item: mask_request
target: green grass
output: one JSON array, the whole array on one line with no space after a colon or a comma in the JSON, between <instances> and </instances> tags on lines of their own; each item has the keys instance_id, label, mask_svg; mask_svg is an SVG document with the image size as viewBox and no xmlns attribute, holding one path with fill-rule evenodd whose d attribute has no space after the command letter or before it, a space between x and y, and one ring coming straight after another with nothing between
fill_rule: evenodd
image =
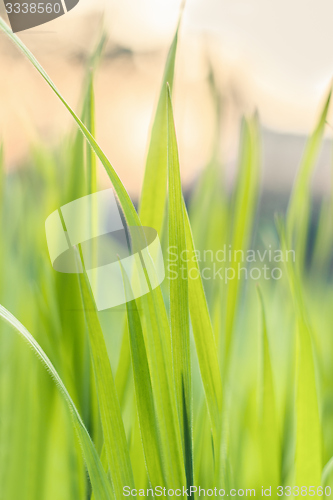
<instances>
[{"instance_id":1,"label":"green grass","mask_svg":"<svg viewBox=\"0 0 333 500\"><path fill-rule=\"evenodd\" d=\"M123 499L123 486L140 489L159 486L173 489L199 485L204 488L256 489L256 496L261 496L261 488L272 488L272 498L277 498L277 486L316 487L333 485L333 333L331 257L332 253L332 193L322 204L312 258L306 260L312 210L311 179L320 149L330 104L329 93L300 163L287 212L263 224L259 206L261 170L260 126L258 116L245 117L241 127L238 173L231 193L227 191L215 141L211 159L185 205L181 182L181 169L172 104L172 89L178 40L178 27L168 55L150 138L143 187L138 212L114 168L99 146L95 137L94 77L103 56L104 34L91 56L83 85L80 114L73 110L29 50L1 19L0 27L27 58L73 117L74 129L54 151L34 143L28 163L19 171L5 173L4 157L5 143L0 150L0 214L1 222L0 273L0 498L7 500L39 500ZM166 279L162 286L123 306L98 313L86 274L68 275L54 272L49 261L44 230L46 217L65 203L98 190L97 160L105 167L129 226L151 225L159 232L166 259L168 246L173 248L178 279ZM252 268L240 258L249 248L267 252L263 263L268 264L267 251L296 249L296 261L272 263L281 273L281 279L243 279L237 279L238 266ZM220 251L225 245L238 255L230 264L192 259L196 251ZM227 267L230 279L204 280L201 273L214 272L214 266ZM218 90L211 72L210 81L217 117L217 138L221 110ZM131 298L130 284L120 261L126 294ZM180 260L183 254L191 257L185 263ZM146 269L151 277L152 260Z\"/></svg>"}]
</instances>

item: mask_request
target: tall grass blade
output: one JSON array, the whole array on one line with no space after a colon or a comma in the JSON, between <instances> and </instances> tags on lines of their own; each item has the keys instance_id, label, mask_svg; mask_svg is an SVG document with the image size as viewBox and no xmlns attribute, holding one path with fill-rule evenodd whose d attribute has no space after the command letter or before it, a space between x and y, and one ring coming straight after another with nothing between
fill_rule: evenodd
<instances>
[{"instance_id":1,"label":"tall grass blade","mask_svg":"<svg viewBox=\"0 0 333 500\"><path fill-rule=\"evenodd\" d=\"M160 450L158 445L159 439L154 406L154 400L152 391L151 380L141 322L135 299L132 299L133 295L130 283L126 273L120 262L125 288L127 313L129 330L131 353L134 378L137 410L139 419L140 430L149 480L153 487L165 484L162 469Z\"/></svg>"},{"instance_id":2,"label":"tall grass blade","mask_svg":"<svg viewBox=\"0 0 333 500\"><path fill-rule=\"evenodd\" d=\"M281 456L279 433L275 394L273 376L265 311L262 293L258 285L257 289L260 303L262 320L262 332L260 346L260 350L261 366L259 384L259 420L258 418L261 446L262 474L262 483L265 489L271 487L274 492L280 484Z\"/></svg>"},{"instance_id":3,"label":"tall grass blade","mask_svg":"<svg viewBox=\"0 0 333 500\"><path fill-rule=\"evenodd\" d=\"M167 96L165 89L167 82L169 83L171 90L173 86L175 62L178 39L179 24L169 51L165 67L157 109L152 128L150 141L140 202L139 213L142 224L155 228L160 235L162 229L165 209L166 197L167 173Z\"/></svg>"},{"instance_id":4,"label":"tall grass blade","mask_svg":"<svg viewBox=\"0 0 333 500\"><path fill-rule=\"evenodd\" d=\"M321 479L322 465L321 427L320 422L313 355L310 332L307 324L302 314L298 319L297 326L297 365L296 416L297 420L296 425L296 456L295 460L296 464L296 483L300 486L309 485L321 485Z\"/></svg>"},{"instance_id":5,"label":"tall grass blade","mask_svg":"<svg viewBox=\"0 0 333 500\"><path fill-rule=\"evenodd\" d=\"M133 393L133 403L131 415L131 421L132 419L130 434L130 454L132 463L136 465L134 469L133 469L135 485L137 489L147 489L151 484L147 472L147 468L143 446L142 438L140 430L138 413L136 410L137 408L135 396Z\"/></svg>"},{"instance_id":6,"label":"tall grass blade","mask_svg":"<svg viewBox=\"0 0 333 500\"><path fill-rule=\"evenodd\" d=\"M189 259L188 266L188 272L190 279L188 280L189 294L189 302L191 321L203 386L212 429L215 457L218 458L220 447L222 404L222 384L217 351L215 340L207 303L197 260ZM194 255L195 250L189 218L184 203L186 239L186 243L189 255ZM197 278L192 280L191 276Z\"/></svg>"},{"instance_id":7,"label":"tall grass blade","mask_svg":"<svg viewBox=\"0 0 333 500\"><path fill-rule=\"evenodd\" d=\"M165 208L167 187L167 101L166 84L168 81L172 90L173 85L175 61L178 41L179 24L169 50L164 72L157 108L152 127L141 198L139 208L139 213L142 223L155 228L161 233L163 224ZM150 300L144 300L139 303L145 307L147 315L153 310L153 315L151 319L151 326L146 327L147 349L147 353L151 368L153 381L158 380L162 383L170 383L170 376L165 373L171 360L171 349L168 345L159 352L159 347L161 340L169 345L169 327L166 317L162 294L157 290L154 299L158 301L156 308ZM179 431L175 427L175 409L171 403L174 394L169 394L170 388L164 387L166 392L164 398L160 393L160 389L157 385L153 384L155 399L161 432L161 443L165 466L164 470L167 484L173 485L173 459L170 445L176 437ZM123 386L126 379L125 367L120 366L117 375L117 379ZM124 344L122 348L122 359L129 361L129 352ZM162 424L161 417L166 418L167 428ZM170 412L174 414L171 418L167 416ZM174 445L176 450L181 443L175 444ZM163 310L162 316L157 310ZM160 361L156 362L156 353ZM171 398L171 402L167 403L167 398ZM161 357L165 358L162 363ZM164 317L164 321L160 320Z\"/></svg>"},{"instance_id":8,"label":"tall grass blade","mask_svg":"<svg viewBox=\"0 0 333 500\"><path fill-rule=\"evenodd\" d=\"M296 483L299 486L317 486L321 484L322 462L321 425L320 420L316 382L314 358L310 325L305 304L299 276L296 268L293 262L289 260L286 264L291 291L295 306L296 314L296 425L295 479ZM281 223L279 228L282 248L286 251L288 247L285 229Z\"/></svg>"},{"instance_id":9,"label":"tall grass blade","mask_svg":"<svg viewBox=\"0 0 333 500\"><path fill-rule=\"evenodd\" d=\"M332 89L330 88L328 95L326 99L317 124L314 131L308 141L296 177L288 208L287 217L287 236L291 243L294 242L298 257L298 267L303 270L306 249L310 211L310 184L314 169L320 150L325 129L331 98Z\"/></svg>"},{"instance_id":10,"label":"tall grass blade","mask_svg":"<svg viewBox=\"0 0 333 500\"><path fill-rule=\"evenodd\" d=\"M142 312L142 324L151 378L155 409L159 432L163 469L166 485L171 488L181 488L186 482L181 433L178 417L175 388L172 373L172 362L169 324L160 288L156 288L149 294L139 299L138 303Z\"/></svg>"},{"instance_id":11,"label":"tall grass blade","mask_svg":"<svg viewBox=\"0 0 333 500\"><path fill-rule=\"evenodd\" d=\"M22 42L17 35L12 32L2 18L0 16L0 29L5 32L8 36L34 66L67 109L73 118L91 147L94 151L104 167L113 185L118 197L126 218L129 225L140 225L140 221L134 206L126 190L120 180L118 175L94 138L90 132L63 97L43 68L26 46Z\"/></svg>"},{"instance_id":12,"label":"tall grass blade","mask_svg":"<svg viewBox=\"0 0 333 500\"><path fill-rule=\"evenodd\" d=\"M123 406L125 399L127 389L129 385L129 381L131 374L131 363L130 344L129 340L128 327L127 322L123 330L123 334L120 352L119 357L118 365L115 377L115 382L118 396L121 407Z\"/></svg>"},{"instance_id":13,"label":"tall grass blade","mask_svg":"<svg viewBox=\"0 0 333 500\"><path fill-rule=\"evenodd\" d=\"M226 361L229 357L232 341L234 326L240 291L241 281L238 277L238 270L241 263L241 256L247 249L250 241L258 195L260 166L259 153L259 128L257 116L248 120L244 119L240 152L240 164L233 209L234 215L231 221L231 239L232 261L228 264L232 271L231 278L228 282L225 315L226 313L225 326L225 343L224 347L225 351L225 363L224 370L228 369Z\"/></svg>"},{"instance_id":14,"label":"tall grass blade","mask_svg":"<svg viewBox=\"0 0 333 500\"><path fill-rule=\"evenodd\" d=\"M185 464L187 479L187 484L192 485L193 481L192 403L190 339L189 324L188 283L187 265L182 257L186 251L185 224L179 162L178 151L174 122L171 98L170 87L167 85L167 106L168 186L169 190L168 203L168 225L169 247L177 257L174 270L175 278L170 280L170 309L171 331L173 362L173 370L175 382L177 402L185 457Z\"/></svg>"},{"instance_id":15,"label":"tall grass blade","mask_svg":"<svg viewBox=\"0 0 333 500\"><path fill-rule=\"evenodd\" d=\"M89 75L88 86L87 98L86 107L86 126L94 138L96 133L95 120L95 107L94 84L94 76L91 71ZM95 152L90 148L87 152L87 178L88 192L89 194L97 192L97 165Z\"/></svg>"},{"instance_id":16,"label":"tall grass blade","mask_svg":"<svg viewBox=\"0 0 333 500\"><path fill-rule=\"evenodd\" d=\"M84 155L85 145L84 137L79 129L76 128L72 148L70 152L71 159L70 178L68 194L69 202L84 195L88 192L95 192L97 187L96 156L90 147L85 157ZM83 91L81 99L82 103L81 120L87 127L92 136L95 136L95 120L94 116L95 112L94 98L93 79L99 64L100 64L107 39L106 33L103 32L96 46L89 57L85 79L83 87ZM87 190L85 184L86 180L82 174L82 170L85 160L86 157Z\"/></svg>"},{"instance_id":17,"label":"tall grass blade","mask_svg":"<svg viewBox=\"0 0 333 500\"><path fill-rule=\"evenodd\" d=\"M80 288L81 290L85 316L89 332L89 336L98 397L103 431L105 447L113 490L116 498L120 498L123 494L123 488L125 485L134 487L134 482L128 447L119 403L103 333L99 320L94 299L90 287L86 273L79 273ZM82 265L83 260L81 256Z\"/></svg>"},{"instance_id":18,"label":"tall grass blade","mask_svg":"<svg viewBox=\"0 0 333 500\"><path fill-rule=\"evenodd\" d=\"M18 334L28 343L51 376L55 382L60 393L63 397L70 411L72 418L74 427L76 431L81 445L84 458L86 463L96 500L109 500L113 498L110 485L99 458L93 443L86 429L74 403L56 370L51 362L34 338L22 324L6 309L0 304L0 317L13 327Z\"/></svg>"}]
</instances>

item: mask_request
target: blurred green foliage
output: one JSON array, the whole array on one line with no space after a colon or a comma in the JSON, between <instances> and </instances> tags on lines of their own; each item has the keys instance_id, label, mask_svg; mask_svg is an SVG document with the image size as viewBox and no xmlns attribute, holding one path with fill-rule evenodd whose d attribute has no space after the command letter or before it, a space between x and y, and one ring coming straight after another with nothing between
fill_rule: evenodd
<instances>
[{"instance_id":1,"label":"blurred green foliage","mask_svg":"<svg viewBox=\"0 0 333 500\"><path fill-rule=\"evenodd\" d=\"M227 191L215 141L211 159L185 205L181 189L179 156L171 99L178 30L170 48L151 136L139 216L120 180L95 140L94 76L103 53L104 35L91 57L82 93L80 119L72 110L30 52L1 20L0 26L30 60L75 119L77 127L55 150L33 143L29 160L23 169L5 174L2 145L0 152L0 207L1 229L0 260L0 362L0 498L6 500L61 500L122 498L122 486L141 488L160 485L173 489L194 483L205 488L255 488L260 496L261 487L272 487L272 496L276 498L276 486L332 486L333 478L333 356L331 263L333 236L332 230L333 198L323 200L310 263L305 260L312 206L310 186L325 127L331 97L329 93L313 134L309 138L286 213L263 224L257 210L260 191L260 126L257 116L244 118L241 129L239 167L232 193ZM226 267L217 260L185 262L185 274L123 307L97 313L86 276L59 274L52 269L48 255L44 227L47 216L62 205L97 190L96 159L106 168L128 225L156 225L167 257L167 245L174 247L179 263L182 254L208 250L213 254L226 247L238 256L228 264L232 279L200 279L200 271L213 272L215 266ZM277 267L279 279L246 279L244 270L238 280L239 267ZM270 252L295 250L296 260L272 263ZM244 263L241 255L254 248L263 254L262 262ZM219 125L221 109L218 92L211 74L211 85Z\"/></svg>"}]
</instances>

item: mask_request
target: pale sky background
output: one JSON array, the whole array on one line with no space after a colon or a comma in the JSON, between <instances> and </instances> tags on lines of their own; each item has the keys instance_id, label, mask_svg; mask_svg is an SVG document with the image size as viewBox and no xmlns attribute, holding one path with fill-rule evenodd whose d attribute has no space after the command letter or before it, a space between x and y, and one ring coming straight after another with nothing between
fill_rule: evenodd
<instances>
[{"instance_id":1,"label":"pale sky background","mask_svg":"<svg viewBox=\"0 0 333 500\"><path fill-rule=\"evenodd\" d=\"M176 70L175 99L175 115L184 183L192 183L209 158L214 130L214 114L207 84L207 54L212 62L218 83L225 100L223 133L221 139L221 157L226 164L233 164L236 158L240 115L258 108L262 124L272 130L286 134L310 134L333 75L333 0L187 0L180 36ZM117 44L133 50L134 56L106 60L100 69L96 81L97 138L129 190L135 196L139 195L151 119L159 89L167 49L172 38L179 14L181 0L80 0L79 4L68 14L43 26L18 34L47 70L69 103L77 110L84 69L84 61L99 33L103 15L110 38L109 52ZM0 134L4 137L7 165L13 169L28 155L31 142L42 139L47 144L56 143L72 123L67 114L35 71L1 35L0 40ZM275 164L279 171L291 172L284 185L292 183L301 149L293 152L293 163L283 156ZM273 186L285 178L272 172L265 176ZM282 141L274 151L288 152Z\"/></svg>"},{"instance_id":2,"label":"pale sky background","mask_svg":"<svg viewBox=\"0 0 333 500\"><path fill-rule=\"evenodd\" d=\"M260 89L263 93L262 100L264 109L266 96L272 95L279 101L285 101L287 107L290 102L306 108L319 100L327 88L333 76L333 1L327 0L188 0L186 4L183 27L184 37L188 34L204 34L211 42L216 44L216 52L235 66L239 65L245 77L247 73L255 92L260 107ZM136 49L149 50L153 45L165 45L173 32L180 4L180 0L124 0L117 2L110 0L100 0L107 13L114 38L120 42ZM288 115L283 121L280 116L276 116L276 120L280 125L288 127ZM269 110L262 109L270 122L274 125L274 119ZM81 0L83 9L91 6L91 0ZM293 129L294 119L290 121ZM303 120L299 118L300 127Z\"/></svg>"},{"instance_id":3,"label":"pale sky background","mask_svg":"<svg viewBox=\"0 0 333 500\"><path fill-rule=\"evenodd\" d=\"M215 56L224 61L228 71L230 67L242 77L244 87L249 86L248 92L263 115L263 119L271 125L284 128L306 128L310 111L320 100L333 77L333 0L186 0L181 39L184 43L196 37L205 38L207 44L214 47ZM61 18L37 29L46 31L53 29L58 32L60 38L72 37L72 44L76 35L69 30L70 25L82 15L95 11L105 14L107 27L113 40L136 51L149 51L166 47L170 41L178 18L181 0L80 0L78 6L66 16L66 20ZM304 108L298 118L293 115L293 109Z\"/></svg>"}]
</instances>

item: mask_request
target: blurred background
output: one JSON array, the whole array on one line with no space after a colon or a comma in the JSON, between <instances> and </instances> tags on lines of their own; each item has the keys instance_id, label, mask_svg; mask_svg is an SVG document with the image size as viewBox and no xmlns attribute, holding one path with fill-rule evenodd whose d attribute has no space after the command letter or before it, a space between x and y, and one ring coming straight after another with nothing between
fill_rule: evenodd
<instances>
[{"instance_id":1,"label":"blurred background","mask_svg":"<svg viewBox=\"0 0 333 500\"><path fill-rule=\"evenodd\" d=\"M187 0L181 31L175 83L175 111L182 172L185 187L190 188L209 159L214 137L215 123L214 108L208 84L209 68L212 66L221 96L222 110L220 140L220 156L226 170L227 182L232 180L236 164L241 116L258 109L262 126L264 172L263 181L266 192L289 191L302 154L306 136L313 128L322 102L327 92L333 72L332 29L333 3L326 0L313 1L259 0ZM149 130L161 80L166 53L176 27L181 0L81 0L76 8L66 15L42 26L18 34L42 64L69 103L78 111L86 61L104 25L109 37L104 59L96 78L97 138L134 200L138 199L142 181ZM72 124L69 115L31 65L1 33L0 38L0 134L5 144L6 168L19 170L29 157L31 145L41 141L48 147L57 146ZM314 182L314 191L322 193L329 189L331 156L329 142L325 141ZM5 8L0 0L0 14L5 17ZM101 168L101 184L108 183ZM327 136L333 131L327 126Z\"/></svg>"},{"instance_id":2,"label":"blurred background","mask_svg":"<svg viewBox=\"0 0 333 500\"><path fill-rule=\"evenodd\" d=\"M174 109L184 190L188 200L196 248L217 250L230 242L235 249L249 247L251 233L253 249L280 248L273 213L285 209L306 140L316 124L333 75L333 0L187 0L178 45L174 91ZM87 154L69 114L39 74L4 35L0 33L0 140L4 145L5 163L0 149L0 302L34 334L62 377L100 451L102 440L94 382L90 365L86 323L76 276L54 272L50 264L44 230L46 216L87 189L80 161L87 165ZM83 84L89 59L105 28L109 41L94 81L96 100L96 137L136 204L141 189L151 122L160 88L165 60L178 20L182 0L82 0L66 15L43 26L19 34L53 80L65 99L81 116ZM53 383L30 351L0 322L0 497L9 500L68 500L87 498L88 485L80 451L70 421ZM303 270L304 302L314 331L319 381L318 395L322 420L323 466L333 455L332 285L333 267L333 237L331 183L333 114L330 117L312 188L316 205L305 187L295 210L300 265ZM204 286L223 364L225 331L236 332L232 356L235 376L230 376L233 407L230 417L231 468L239 485L262 484L258 462L263 440L258 438L256 391L259 369L259 337L261 317L254 280L236 280L206 280ZM285 273L282 281L261 279L270 335L283 453L280 484L290 484L294 468L294 332L295 320L300 321ZM138 456L136 444L141 442L133 405L129 350L126 364L121 356L122 339L128 338L124 325L125 309L120 307L99 314L113 370L117 375L124 419L136 476L146 479L143 456ZM217 168L223 170L229 188L236 174L242 115L251 116L256 109L260 116L263 159L263 194L257 218L254 214L257 190L256 163L249 154L246 171L242 168L228 198L219 179ZM193 364L197 424L200 436L197 449L200 484L205 485L214 471L209 421L199 410L203 396L197 361ZM216 128L216 103L213 98L211 80L213 73L222 111ZM210 162L217 128L219 132L219 162ZM100 168L100 186L107 187L109 181ZM169 308L168 279L162 292ZM2 162L10 174L1 181ZM304 391L313 403L310 384ZM0 0L0 15L5 16L4 2ZM307 385L311 374L298 379ZM256 157L256 144L249 149ZM311 406L304 403L303 413ZM303 460L311 468L312 460Z\"/></svg>"}]
</instances>

